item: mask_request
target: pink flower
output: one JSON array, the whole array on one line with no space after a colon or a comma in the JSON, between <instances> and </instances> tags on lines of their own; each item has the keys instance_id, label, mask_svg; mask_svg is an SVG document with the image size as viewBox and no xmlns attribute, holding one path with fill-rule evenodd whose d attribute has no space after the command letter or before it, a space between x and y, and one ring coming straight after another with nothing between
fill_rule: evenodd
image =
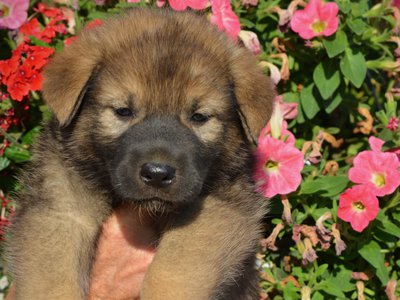
<instances>
[{"instance_id":1,"label":"pink flower","mask_svg":"<svg viewBox=\"0 0 400 300\"><path fill-rule=\"evenodd\" d=\"M255 152L256 163L255 170L253 175L257 185L257 191L266 197L270 198L278 194L283 195L295 191L301 182L301 171L304 165L304 160L302 152L295 148L293 144L289 144L271 137L268 135L258 139L258 146Z\"/></svg>"},{"instance_id":2,"label":"pink flower","mask_svg":"<svg viewBox=\"0 0 400 300\"><path fill-rule=\"evenodd\" d=\"M29 5L29 0L0 0L0 28L4 28L15 29L19 28L25 21L27 18L27 12Z\"/></svg>"},{"instance_id":3,"label":"pink flower","mask_svg":"<svg viewBox=\"0 0 400 300\"><path fill-rule=\"evenodd\" d=\"M275 98L275 102L276 100L279 107L279 108L282 112L284 120L285 119L294 119L297 117L298 111L297 112L298 103L292 102L293 103L285 102L284 103L283 98L282 96L278 96Z\"/></svg>"},{"instance_id":4,"label":"pink flower","mask_svg":"<svg viewBox=\"0 0 400 300\"><path fill-rule=\"evenodd\" d=\"M348 175L350 180L356 183L362 184L371 191L370 192L377 196L384 196L393 193L400 184L400 163L395 153L384 152L380 151L384 141L381 140L374 137L370 137L369 141L372 151L362 151L356 156L353 162L354 166L349 171Z\"/></svg>"},{"instance_id":5,"label":"pink flower","mask_svg":"<svg viewBox=\"0 0 400 300\"><path fill-rule=\"evenodd\" d=\"M196 10L200 10L204 9L207 5L208 4L208 0L169 0L169 5L170 3L171 8L177 11L181 11L187 9L185 8L189 7ZM137 0L131 0L129 0L132 1L132 2Z\"/></svg>"},{"instance_id":6,"label":"pink flower","mask_svg":"<svg viewBox=\"0 0 400 300\"><path fill-rule=\"evenodd\" d=\"M387 128L392 131L395 132L399 127L399 119L395 117L390 117L389 121L386 127Z\"/></svg>"},{"instance_id":7,"label":"pink flower","mask_svg":"<svg viewBox=\"0 0 400 300\"><path fill-rule=\"evenodd\" d=\"M247 48L255 55L257 55L261 53L261 48L260 43L257 36L254 32L243 30L241 30L239 34L239 36L246 48Z\"/></svg>"},{"instance_id":8,"label":"pink flower","mask_svg":"<svg viewBox=\"0 0 400 300\"><path fill-rule=\"evenodd\" d=\"M307 6L303 10L299 10L295 12L292 18L291 22L291 26L292 30L299 34L301 38L306 39L310 39L316 36L329 36L333 34L337 31L339 21L337 16L339 9L337 4L333 2L324 3L323 1L319 0L310 0Z\"/></svg>"},{"instance_id":9,"label":"pink flower","mask_svg":"<svg viewBox=\"0 0 400 300\"><path fill-rule=\"evenodd\" d=\"M343 194L340 195L338 213L338 217L345 221L349 222L354 230L361 232L368 226L369 222L375 219L379 211L379 202L377 198L372 191L367 188L363 185L358 185L346 190Z\"/></svg>"},{"instance_id":10,"label":"pink flower","mask_svg":"<svg viewBox=\"0 0 400 300\"><path fill-rule=\"evenodd\" d=\"M240 24L239 19L233 11L229 0L211 0L212 11L211 22L217 26L221 30L225 31L229 37L236 40L237 36L239 35L240 29Z\"/></svg>"}]
</instances>

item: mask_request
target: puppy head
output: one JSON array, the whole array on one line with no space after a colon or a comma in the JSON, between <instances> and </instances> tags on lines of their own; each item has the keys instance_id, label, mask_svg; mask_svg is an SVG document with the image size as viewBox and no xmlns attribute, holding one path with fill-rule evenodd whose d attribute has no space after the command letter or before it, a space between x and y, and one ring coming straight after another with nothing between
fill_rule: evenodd
<instances>
[{"instance_id":1,"label":"puppy head","mask_svg":"<svg viewBox=\"0 0 400 300\"><path fill-rule=\"evenodd\" d=\"M44 90L45 100L53 111L63 135L67 156L82 172L86 177L113 191L117 198L145 203L167 203L173 206L196 199L202 190L211 188L210 177L217 181L228 178L230 174L244 172L241 167L249 161L241 158L249 156L250 146L270 117L274 91L268 78L257 68L255 60L247 51L234 45L203 18L192 14L167 11L134 10L121 17L110 20L100 27L83 33L77 41L60 54L46 70Z\"/></svg>"}]
</instances>

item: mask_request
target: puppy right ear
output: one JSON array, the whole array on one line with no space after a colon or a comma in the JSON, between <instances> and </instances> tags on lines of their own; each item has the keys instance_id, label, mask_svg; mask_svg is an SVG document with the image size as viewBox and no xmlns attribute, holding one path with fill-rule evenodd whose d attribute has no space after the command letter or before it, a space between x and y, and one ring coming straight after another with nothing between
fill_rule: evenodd
<instances>
[{"instance_id":1,"label":"puppy right ear","mask_svg":"<svg viewBox=\"0 0 400 300\"><path fill-rule=\"evenodd\" d=\"M86 36L81 36L69 46L66 46L62 53L57 54L52 62L45 68L44 75L43 95L46 103L54 113L61 126L67 126L72 120L79 108L95 71L99 60L99 52L96 48L96 44L92 43L91 46L89 41L90 35Z\"/></svg>"}]
</instances>

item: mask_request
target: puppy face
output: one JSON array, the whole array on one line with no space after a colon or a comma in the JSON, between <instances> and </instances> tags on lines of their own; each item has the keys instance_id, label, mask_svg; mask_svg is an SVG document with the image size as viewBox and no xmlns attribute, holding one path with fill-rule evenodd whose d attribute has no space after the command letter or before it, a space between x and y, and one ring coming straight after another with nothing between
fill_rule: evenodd
<instances>
[{"instance_id":1,"label":"puppy face","mask_svg":"<svg viewBox=\"0 0 400 300\"><path fill-rule=\"evenodd\" d=\"M249 163L251 138L256 136L269 117L273 92L270 83L245 55L223 37L202 18L188 14L157 15L157 20L153 22L143 21L154 18L151 11L135 11L116 22L106 25L99 31L85 35L61 55L48 70L45 86L45 97L57 116L66 155L85 177L112 192L114 198L124 201L134 201L142 204L174 206L195 200L202 191L211 190L212 186L234 178L235 174L243 173ZM60 77L62 68L64 76L63 81L68 86L64 94L74 101L60 104L57 97L61 94L51 84L55 77ZM139 23L143 27L136 33L115 31L126 27L137 28ZM76 63L77 57L84 52L88 53L83 62ZM257 79L264 87L246 85ZM106 44L109 37L116 37L113 43ZM265 117L260 118L264 110Z\"/></svg>"}]
</instances>

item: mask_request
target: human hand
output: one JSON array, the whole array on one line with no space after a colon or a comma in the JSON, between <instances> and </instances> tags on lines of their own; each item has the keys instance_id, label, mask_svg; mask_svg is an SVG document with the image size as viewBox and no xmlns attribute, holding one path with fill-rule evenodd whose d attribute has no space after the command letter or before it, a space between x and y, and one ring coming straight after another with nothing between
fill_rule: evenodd
<instances>
[{"instance_id":1,"label":"human hand","mask_svg":"<svg viewBox=\"0 0 400 300\"><path fill-rule=\"evenodd\" d=\"M145 215L139 216L139 211L130 209L127 207L119 207L111 216L103 226L103 230L100 237L96 257L92 271L91 278L91 283L89 295L89 300L98 300L113 299L117 300L132 299L139 299L141 286L144 278L145 273L154 256L155 252L154 242L157 236L155 230L151 228L149 219Z\"/></svg>"}]
</instances>

